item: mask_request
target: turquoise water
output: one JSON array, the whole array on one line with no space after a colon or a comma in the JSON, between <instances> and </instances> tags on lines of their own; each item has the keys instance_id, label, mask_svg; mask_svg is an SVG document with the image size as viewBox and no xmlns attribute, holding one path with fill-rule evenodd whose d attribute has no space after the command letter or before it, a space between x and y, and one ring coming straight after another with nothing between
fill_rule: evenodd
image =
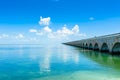
<instances>
[{"instance_id":1,"label":"turquoise water","mask_svg":"<svg viewBox=\"0 0 120 80\"><path fill-rule=\"evenodd\" d=\"M91 51L89 50L85 50L78 48L70 46L68 46L60 44L60 45L17 45L1 45L0 48L0 80L120 80L120 57L116 56L113 56L98 52Z\"/></svg>"}]
</instances>

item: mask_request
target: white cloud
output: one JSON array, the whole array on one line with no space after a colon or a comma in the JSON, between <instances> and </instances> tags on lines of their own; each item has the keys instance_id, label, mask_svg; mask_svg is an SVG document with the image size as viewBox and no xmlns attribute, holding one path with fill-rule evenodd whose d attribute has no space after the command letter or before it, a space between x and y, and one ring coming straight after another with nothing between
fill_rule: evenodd
<instances>
[{"instance_id":1,"label":"white cloud","mask_svg":"<svg viewBox=\"0 0 120 80\"><path fill-rule=\"evenodd\" d=\"M76 25L72 28L72 32L75 33L79 33L79 27L80 26Z\"/></svg>"},{"instance_id":2,"label":"white cloud","mask_svg":"<svg viewBox=\"0 0 120 80\"><path fill-rule=\"evenodd\" d=\"M0 38L5 38L3 39L8 38L9 38L9 35L7 34L2 34L1 33Z\"/></svg>"},{"instance_id":3,"label":"white cloud","mask_svg":"<svg viewBox=\"0 0 120 80\"><path fill-rule=\"evenodd\" d=\"M51 18L49 17L43 18L41 15L40 19L39 24L44 27L39 30L34 29L30 29L29 31L35 33L36 35L43 36L47 36L49 38L62 38L60 39L65 38L66 38L70 36L74 36L72 37L77 36L85 36L85 34L81 34L80 31L79 27L80 26L76 25L71 29L67 28L67 26L65 25L60 29L55 31L53 30L49 27Z\"/></svg>"},{"instance_id":4,"label":"white cloud","mask_svg":"<svg viewBox=\"0 0 120 80\"><path fill-rule=\"evenodd\" d=\"M7 38L10 36L6 34L2 34L2 37Z\"/></svg>"},{"instance_id":5,"label":"white cloud","mask_svg":"<svg viewBox=\"0 0 120 80\"><path fill-rule=\"evenodd\" d=\"M52 32L49 34L48 35L49 38L60 38L58 39L62 38L66 38L70 36L86 36L86 35L79 32L80 30L79 31L79 27L80 26L76 25L71 29L68 29L65 24L62 28L63 29L58 30L54 32Z\"/></svg>"},{"instance_id":6,"label":"white cloud","mask_svg":"<svg viewBox=\"0 0 120 80\"><path fill-rule=\"evenodd\" d=\"M53 33L49 33L51 34L48 34L48 38L56 38L54 34Z\"/></svg>"},{"instance_id":7,"label":"white cloud","mask_svg":"<svg viewBox=\"0 0 120 80\"><path fill-rule=\"evenodd\" d=\"M57 32L59 33L68 35L73 34L73 32L65 26L61 29L63 30L58 30Z\"/></svg>"},{"instance_id":8,"label":"white cloud","mask_svg":"<svg viewBox=\"0 0 120 80\"><path fill-rule=\"evenodd\" d=\"M23 39L24 38L23 34L19 34L14 38L19 39Z\"/></svg>"},{"instance_id":9,"label":"white cloud","mask_svg":"<svg viewBox=\"0 0 120 80\"><path fill-rule=\"evenodd\" d=\"M76 24L72 29L68 29L66 25L64 25L61 29L54 31L50 28L47 26L41 29L40 31L36 32L36 35L44 36L43 35L48 37L49 38L60 38L58 39L62 38L66 38L70 36L87 36L85 34L81 34L79 28L78 24L77 26Z\"/></svg>"},{"instance_id":10,"label":"white cloud","mask_svg":"<svg viewBox=\"0 0 120 80\"><path fill-rule=\"evenodd\" d=\"M50 33L52 32L52 29L51 29L47 26L43 28L44 31Z\"/></svg>"},{"instance_id":11,"label":"white cloud","mask_svg":"<svg viewBox=\"0 0 120 80\"><path fill-rule=\"evenodd\" d=\"M37 31L36 29L30 29L29 32L34 33L38 32Z\"/></svg>"},{"instance_id":12,"label":"white cloud","mask_svg":"<svg viewBox=\"0 0 120 80\"><path fill-rule=\"evenodd\" d=\"M43 35L43 32L37 32L36 35L41 35L39 36Z\"/></svg>"},{"instance_id":13,"label":"white cloud","mask_svg":"<svg viewBox=\"0 0 120 80\"><path fill-rule=\"evenodd\" d=\"M41 16L40 19L39 24L44 26L48 26L50 23L50 17L44 18Z\"/></svg>"},{"instance_id":14,"label":"white cloud","mask_svg":"<svg viewBox=\"0 0 120 80\"><path fill-rule=\"evenodd\" d=\"M36 33L36 35L40 35L40 36L50 33L52 33L52 29L51 29L47 26L46 26L40 30L32 29L31 29L28 31Z\"/></svg>"},{"instance_id":15,"label":"white cloud","mask_svg":"<svg viewBox=\"0 0 120 80\"><path fill-rule=\"evenodd\" d=\"M64 36L72 35L79 34L79 27L80 26L76 25L71 29L68 29L66 26L65 24L61 30L57 30L57 32L55 32L59 35Z\"/></svg>"}]
</instances>

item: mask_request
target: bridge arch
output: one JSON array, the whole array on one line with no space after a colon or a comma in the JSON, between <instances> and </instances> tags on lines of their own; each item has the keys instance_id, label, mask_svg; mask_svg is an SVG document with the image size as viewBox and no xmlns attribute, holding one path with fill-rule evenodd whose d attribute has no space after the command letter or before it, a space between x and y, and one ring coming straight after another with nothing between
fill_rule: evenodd
<instances>
[{"instance_id":1,"label":"bridge arch","mask_svg":"<svg viewBox=\"0 0 120 80\"><path fill-rule=\"evenodd\" d=\"M84 42L82 45L83 49L85 45L84 46Z\"/></svg>"},{"instance_id":2,"label":"bridge arch","mask_svg":"<svg viewBox=\"0 0 120 80\"><path fill-rule=\"evenodd\" d=\"M80 42L80 47L83 48L83 44L81 43Z\"/></svg>"},{"instance_id":3,"label":"bridge arch","mask_svg":"<svg viewBox=\"0 0 120 80\"><path fill-rule=\"evenodd\" d=\"M116 42L113 47L112 49L112 53L120 53L120 42Z\"/></svg>"},{"instance_id":4,"label":"bridge arch","mask_svg":"<svg viewBox=\"0 0 120 80\"><path fill-rule=\"evenodd\" d=\"M95 43L94 48L94 50L99 50L99 46L98 43Z\"/></svg>"},{"instance_id":5,"label":"bridge arch","mask_svg":"<svg viewBox=\"0 0 120 80\"><path fill-rule=\"evenodd\" d=\"M104 52L109 52L109 48L107 44L108 43L103 43L101 47L101 51Z\"/></svg>"},{"instance_id":6,"label":"bridge arch","mask_svg":"<svg viewBox=\"0 0 120 80\"><path fill-rule=\"evenodd\" d=\"M88 48L88 44L86 42L85 47L87 50Z\"/></svg>"},{"instance_id":7,"label":"bridge arch","mask_svg":"<svg viewBox=\"0 0 120 80\"><path fill-rule=\"evenodd\" d=\"M91 42L89 45L89 49L93 49L93 46Z\"/></svg>"},{"instance_id":8,"label":"bridge arch","mask_svg":"<svg viewBox=\"0 0 120 80\"><path fill-rule=\"evenodd\" d=\"M80 43L80 47L82 47L82 43Z\"/></svg>"},{"instance_id":9,"label":"bridge arch","mask_svg":"<svg viewBox=\"0 0 120 80\"><path fill-rule=\"evenodd\" d=\"M84 47L84 42L83 45Z\"/></svg>"}]
</instances>

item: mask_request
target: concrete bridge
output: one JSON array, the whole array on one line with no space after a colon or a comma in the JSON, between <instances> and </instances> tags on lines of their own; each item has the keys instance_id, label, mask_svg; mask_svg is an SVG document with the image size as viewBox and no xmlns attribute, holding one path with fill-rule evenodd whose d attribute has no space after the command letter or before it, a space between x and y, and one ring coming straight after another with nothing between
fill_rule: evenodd
<instances>
[{"instance_id":1,"label":"concrete bridge","mask_svg":"<svg viewBox=\"0 0 120 80\"><path fill-rule=\"evenodd\" d=\"M103 52L118 53L120 53L120 33L118 33L114 34L108 35L97 37L86 39L75 41L65 43L63 44L75 46L82 48L94 50L97 50Z\"/></svg>"}]
</instances>

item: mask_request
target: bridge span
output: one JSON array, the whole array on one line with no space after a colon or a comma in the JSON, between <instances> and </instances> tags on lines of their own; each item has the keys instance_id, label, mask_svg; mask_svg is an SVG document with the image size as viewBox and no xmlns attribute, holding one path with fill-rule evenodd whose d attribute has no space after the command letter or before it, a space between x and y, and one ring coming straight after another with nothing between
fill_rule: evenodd
<instances>
[{"instance_id":1,"label":"bridge span","mask_svg":"<svg viewBox=\"0 0 120 80\"><path fill-rule=\"evenodd\" d=\"M97 50L103 52L118 53L120 53L120 33L116 33L116 34L107 35L103 36L95 37L87 39L86 39L75 41L65 43L63 43L67 45L76 46L82 48L93 50Z\"/></svg>"}]
</instances>

